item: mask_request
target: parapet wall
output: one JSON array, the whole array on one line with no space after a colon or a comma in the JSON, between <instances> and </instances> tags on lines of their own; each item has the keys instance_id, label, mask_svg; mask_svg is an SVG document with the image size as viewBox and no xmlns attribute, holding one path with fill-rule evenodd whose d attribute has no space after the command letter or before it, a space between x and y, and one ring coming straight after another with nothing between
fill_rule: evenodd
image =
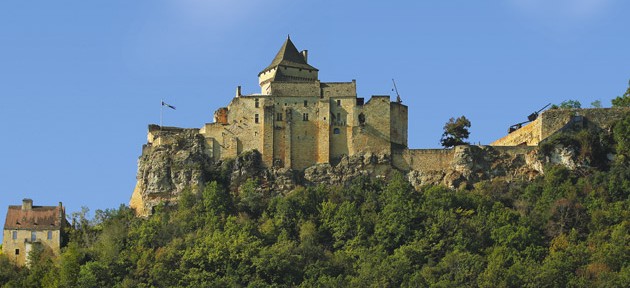
<instances>
[{"instance_id":1,"label":"parapet wall","mask_svg":"<svg viewBox=\"0 0 630 288\"><path fill-rule=\"evenodd\" d=\"M147 136L148 144L156 145L171 144L178 139L175 137L185 133L198 134L200 130L195 128L186 128L172 127L162 126L151 124L148 128L148 132Z\"/></svg>"},{"instance_id":2,"label":"parapet wall","mask_svg":"<svg viewBox=\"0 0 630 288\"><path fill-rule=\"evenodd\" d=\"M551 109L544 112L540 115L538 119L532 122L496 141L490 144L492 146L517 146L521 145L536 146L543 140L556 133L562 130L570 124L575 123L586 126L591 129L595 129L610 130L614 123L630 113L630 108L593 108L589 109Z\"/></svg>"},{"instance_id":3,"label":"parapet wall","mask_svg":"<svg viewBox=\"0 0 630 288\"><path fill-rule=\"evenodd\" d=\"M393 165L397 168L406 171L412 170L421 171L435 171L446 170L450 165L453 159L455 153L454 149L401 149L403 150L393 151L392 156Z\"/></svg>"},{"instance_id":4,"label":"parapet wall","mask_svg":"<svg viewBox=\"0 0 630 288\"><path fill-rule=\"evenodd\" d=\"M494 142L489 145L494 146L517 146L521 145L530 146L537 146L541 139L541 135L542 127L541 120L540 118L530 123Z\"/></svg>"},{"instance_id":5,"label":"parapet wall","mask_svg":"<svg viewBox=\"0 0 630 288\"><path fill-rule=\"evenodd\" d=\"M545 111L541 116L542 123L541 128L541 140L550 136L562 129L576 117L580 116L586 119L587 124L592 127L596 127L605 130L609 130L615 122L621 119L630 112L630 108L593 108L591 109L554 109Z\"/></svg>"}]
</instances>

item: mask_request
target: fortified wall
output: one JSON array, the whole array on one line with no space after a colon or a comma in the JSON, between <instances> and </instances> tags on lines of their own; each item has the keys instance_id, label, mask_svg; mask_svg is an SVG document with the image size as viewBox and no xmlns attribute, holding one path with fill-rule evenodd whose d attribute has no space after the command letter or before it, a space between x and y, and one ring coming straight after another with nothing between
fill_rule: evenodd
<instances>
[{"instance_id":1,"label":"fortified wall","mask_svg":"<svg viewBox=\"0 0 630 288\"><path fill-rule=\"evenodd\" d=\"M561 131L571 128L585 128L599 130L610 131L614 123L622 118L630 112L630 108L592 108L590 109L552 109L545 111L535 120L519 129L492 143L489 145L496 146L536 146L545 139Z\"/></svg>"}]
</instances>

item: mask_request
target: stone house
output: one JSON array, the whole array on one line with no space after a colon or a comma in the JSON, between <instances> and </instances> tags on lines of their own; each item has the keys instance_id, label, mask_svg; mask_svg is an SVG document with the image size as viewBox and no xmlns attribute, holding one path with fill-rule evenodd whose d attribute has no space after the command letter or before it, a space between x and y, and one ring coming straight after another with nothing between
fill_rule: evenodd
<instances>
[{"instance_id":1,"label":"stone house","mask_svg":"<svg viewBox=\"0 0 630 288\"><path fill-rule=\"evenodd\" d=\"M23 199L22 205L11 205L8 209L5 222L3 236L3 244L2 249L4 254L10 259L20 266L28 265L28 253L38 246L45 249L50 249L54 255L59 255L62 244L65 240L64 229L70 225L65 217L65 209L60 201L59 206L33 206L33 201L30 199Z\"/></svg>"}]
</instances>

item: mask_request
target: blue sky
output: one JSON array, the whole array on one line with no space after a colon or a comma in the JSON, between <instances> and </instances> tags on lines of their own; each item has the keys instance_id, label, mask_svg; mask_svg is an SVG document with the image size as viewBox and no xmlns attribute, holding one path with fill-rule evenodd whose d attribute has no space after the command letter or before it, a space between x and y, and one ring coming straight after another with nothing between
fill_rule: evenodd
<instances>
[{"instance_id":1,"label":"blue sky","mask_svg":"<svg viewBox=\"0 0 630 288\"><path fill-rule=\"evenodd\" d=\"M360 97L392 93L391 79L395 78L401 97L410 110L409 147L414 148L438 148L443 125L451 117L466 115L472 122L471 142L486 144L504 135L510 125L524 120L528 114L547 104L570 99L579 100L585 108L596 99L608 107L611 99L624 93L630 78L630 16L630 1L612 0L398 1L251 1L153 0L61 1L4 1L0 2L0 158L0 207L20 203L22 198L29 197L37 204L52 205L62 200L71 214L85 205L92 210L117 207L128 202L135 183L137 159L146 140L147 124L159 122L160 98L177 107L176 111L165 111L164 125L198 127L211 120L214 110L229 103L237 86L242 85L244 94L259 92L257 73L269 64L288 33L298 49L309 49L309 63L320 69L321 81L350 81L356 78Z\"/></svg>"}]
</instances>

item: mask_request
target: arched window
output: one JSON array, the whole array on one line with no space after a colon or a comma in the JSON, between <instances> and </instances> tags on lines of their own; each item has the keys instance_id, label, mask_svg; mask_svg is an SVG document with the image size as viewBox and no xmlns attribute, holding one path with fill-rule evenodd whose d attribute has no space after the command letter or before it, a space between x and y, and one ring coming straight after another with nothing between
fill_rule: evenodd
<instances>
[{"instance_id":1,"label":"arched window","mask_svg":"<svg viewBox=\"0 0 630 288\"><path fill-rule=\"evenodd\" d=\"M334 128L333 131L334 134L340 134L340 129L338 128Z\"/></svg>"}]
</instances>

